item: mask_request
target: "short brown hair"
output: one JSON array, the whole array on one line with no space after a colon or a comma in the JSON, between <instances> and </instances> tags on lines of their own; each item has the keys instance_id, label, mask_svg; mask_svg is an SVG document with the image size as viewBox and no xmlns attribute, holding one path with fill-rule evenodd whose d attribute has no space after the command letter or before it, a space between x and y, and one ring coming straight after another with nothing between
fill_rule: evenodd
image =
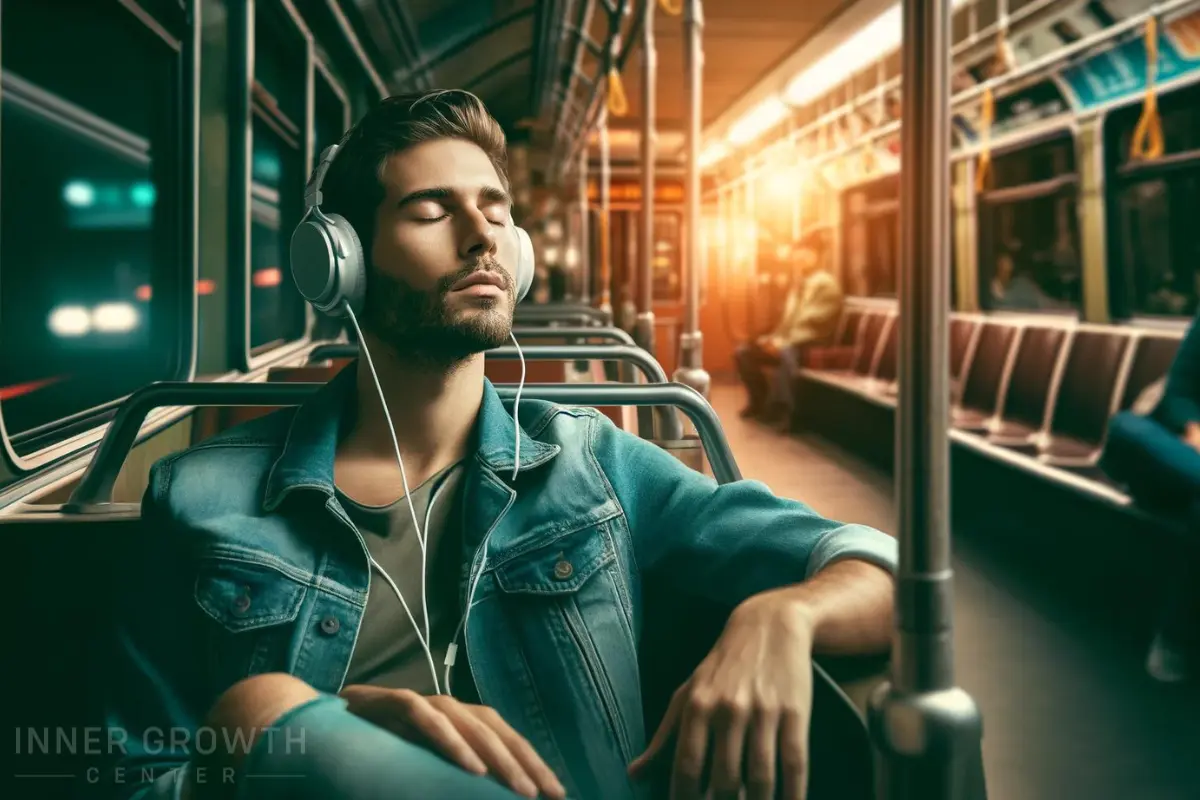
<instances>
[{"instance_id":1,"label":"short brown hair","mask_svg":"<svg viewBox=\"0 0 1200 800\"><path fill-rule=\"evenodd\" d=\"M445 90L426 94L403 94L386 98L368 112L348 133L324 180L322 211L343 215L355 229L369 257L374 235L375 213L386 194L380 177L386 161L390 155L427 141L449 138L464 140L480 146L495 167L504 189L508 190L506 138L501 127L475 95L462 90Z\"/></svg>"}]
</instances>

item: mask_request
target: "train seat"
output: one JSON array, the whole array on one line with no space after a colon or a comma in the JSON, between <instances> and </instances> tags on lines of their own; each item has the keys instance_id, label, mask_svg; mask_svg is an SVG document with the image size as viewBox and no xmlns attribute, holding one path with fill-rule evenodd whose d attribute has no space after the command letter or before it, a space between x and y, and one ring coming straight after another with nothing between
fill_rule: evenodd
<instances>
[{"instance_id":1,"label":"train seat","mask_svg":"<svg viewBox=\"0 0 1200 800\"><path fill-rule=\"evenodd\" d=\"M1075 332L1055 397L1049 428L1041 443L1040 461L1057 466L1086 467L1097 461L1118 386L1118 379L1132 340L1128 335L1108 329L1091 330L1083 329Z\"/></svg>"},{"instance_id":2,"label":"train seat","mask_svg":"<svg viewBox=\"0 0 1200 800\"><path fill-rule=\"evenodd\" d=\"M899 344L899 330L898 317L893 316L890 321L887 333L880 349L870 386L871 391L881 392L887 395L894 395L897 388Z\"/></svg>"},{"instance_id":3,"label":"train seat","mask_svg":"<svg viewBox=\"0 0 1200 800\"><path fill-rule=\"evenodd\" d=\"M1064 346L1070 347L1070 332L1063 328L1030 326L1022 328L998 413L990 422L986 433L989 444L1026 449L1036 452L1037 438L1045 423L1050 399Z\"/></svg>"},{"instance_id":4,"label":"train seat","mask_svg":"<svg viewBox=\"0 0 1200 800\"><path fill-rule=\"evenodd\" d=\"M1023 330L1009 379L1001 410L988 429L988 442L1008 447L1027 447L1036 444L1036 437L1044 425L1051 391L1063 349L1069 338L1067 329L1055 327L1031 327Z\"/></svg>"},{"instance_id":5,"label":"train seat","mask_svg":"<svg viewBox=\"0 0 1200 800\"><path fill-rule=\"evenodd\" d=\"M1181 334L1161 334L1156 332L1140 334L1135 344L1129 373L1123 388L1118 410L1129 410L1141 393L1153 383L1166 375L1181 343Z\"/></svg>"},{"instance_id":6,"label":"train seat","mask_svg":"<svg viewBox=\"0 0 1200 800\"><path fill-rule=\"evenodd\" d=\"M952 402L957 402L961 389L961 380L964 366L975 336L980 326L976 320L952 316L949 325L949 381ZM899 322L897 318L880 361L877 389L885 396L894 400L898 393ZM889 360L891 364L888 376Z\"/></svg>"},{"instance_id":7,"label":"train seat","mask_svg":"<svg viewBox=\"0 0 1200 800\"><path fill-rule=\"evenodd\" d=\"M821 381L858 394L868 398L872 398L873 379L884 343L890 329L894 326L895 314L888 312L867 314L861 326L859 338L847 369L819 370L814 373Z\"/></svg>"},{"instance_id":8,"label":"train seat","mask_svg":"<svg viewBox=\"0 0 1200 800\"><path fill-rule=\"evenodd\" d=\"M957 399L962 386L961 382L968 355L981 326L976 320L954 316L950 321L949 326L950 347L949 358L949 375L952 391L952 397Z\"/></svg>"},{"instance_id":9,"label":"train seat","mask_svg":"<svg viewBox=\"0 0 1200 800\"><path fill-rule=\"evenodd\" d=\"M963 380L961 396L952 410L952 427L965 431L982 432L987 429L987 423L995 414L999 405L1000 393L1013 344L1019 331L1014 325L989 321L983 323L980 327L972 353L964 359L965 376Z\"/></svg>"},{"instance_id":10,"label":"train seat","mask_svg":"<svg viewBox=\"0 0 1200 800\"><path fill-rule=\"evenodd\" d=\"M805 348L801 365L802 369L826 371L845 371L850 369L855 355L855 348L864 314L857 309L847 308L843 312L832 343L825 345L815 345Z\"/></svg>"}]
</instances>

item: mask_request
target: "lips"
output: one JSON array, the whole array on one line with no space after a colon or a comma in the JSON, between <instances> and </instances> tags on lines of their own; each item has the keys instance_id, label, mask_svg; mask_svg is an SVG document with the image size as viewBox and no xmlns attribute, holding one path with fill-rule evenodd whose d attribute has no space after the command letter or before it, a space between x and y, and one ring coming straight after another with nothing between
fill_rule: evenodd
<instances>
[{"instance_id":1,"label":"lips","mask_svg":"<svg viewBox=\"0 0 1200 800\"><path fill-rule=\"evenodd\" d=\"M502 290L506 289L506 283L504 277L497 273L485 271L477 271L457 282L451 287L451 291L457 291L478 285L489 285L494 286Z\"/></svg>"}]
</instances>

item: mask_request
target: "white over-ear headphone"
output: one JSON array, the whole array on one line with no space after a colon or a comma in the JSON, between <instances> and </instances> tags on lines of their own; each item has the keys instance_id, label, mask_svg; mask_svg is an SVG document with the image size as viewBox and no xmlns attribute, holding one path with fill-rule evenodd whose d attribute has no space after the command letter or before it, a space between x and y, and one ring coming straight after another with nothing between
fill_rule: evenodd
<instances>
[{"instance_id":1,"label":"white over-ear headphone","mask_svg":"<svg viewBox=\"0 0 1200 800\"><path fill-rule=\"evenodd\" d=\"M361 312L366 290L366 267L363 245L352 225L340 214L325 214L320 207L323 201L322 186L326 175L342 144L334 144L324 150L305 194L306 213L292 235L290 249L291 272L300 294L320 312L333 316L342 316L347 306L356 313ZM535 270L533 246L528 233L514 224L510 214L508 226L516 240L518 257L513 277L516 283L515 299L518 303L526 296L532 284Z\"/></svg>"}]
</instances>

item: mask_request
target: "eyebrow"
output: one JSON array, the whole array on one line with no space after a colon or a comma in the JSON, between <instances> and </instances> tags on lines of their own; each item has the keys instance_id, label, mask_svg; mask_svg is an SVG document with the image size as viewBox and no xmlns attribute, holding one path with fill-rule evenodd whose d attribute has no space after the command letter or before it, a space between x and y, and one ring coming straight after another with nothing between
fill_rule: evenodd
<instances>
[{"instance_id":1,"label":"eyebrow","mask_svg":"<svg viewBox=\"0 0 1200 800\"><path fill-rule=\"evenodd\" d=\"M425 200L435 200L440 201L453 198L456 194L452 188L443 186L424 189L410 193L401 198L396 206L401 207ZM483 186L479 192L479 199L488 204L499 203L505 203L511 206L512 200L508 193L494 186Z\"/></svg>"}]
</instances>

